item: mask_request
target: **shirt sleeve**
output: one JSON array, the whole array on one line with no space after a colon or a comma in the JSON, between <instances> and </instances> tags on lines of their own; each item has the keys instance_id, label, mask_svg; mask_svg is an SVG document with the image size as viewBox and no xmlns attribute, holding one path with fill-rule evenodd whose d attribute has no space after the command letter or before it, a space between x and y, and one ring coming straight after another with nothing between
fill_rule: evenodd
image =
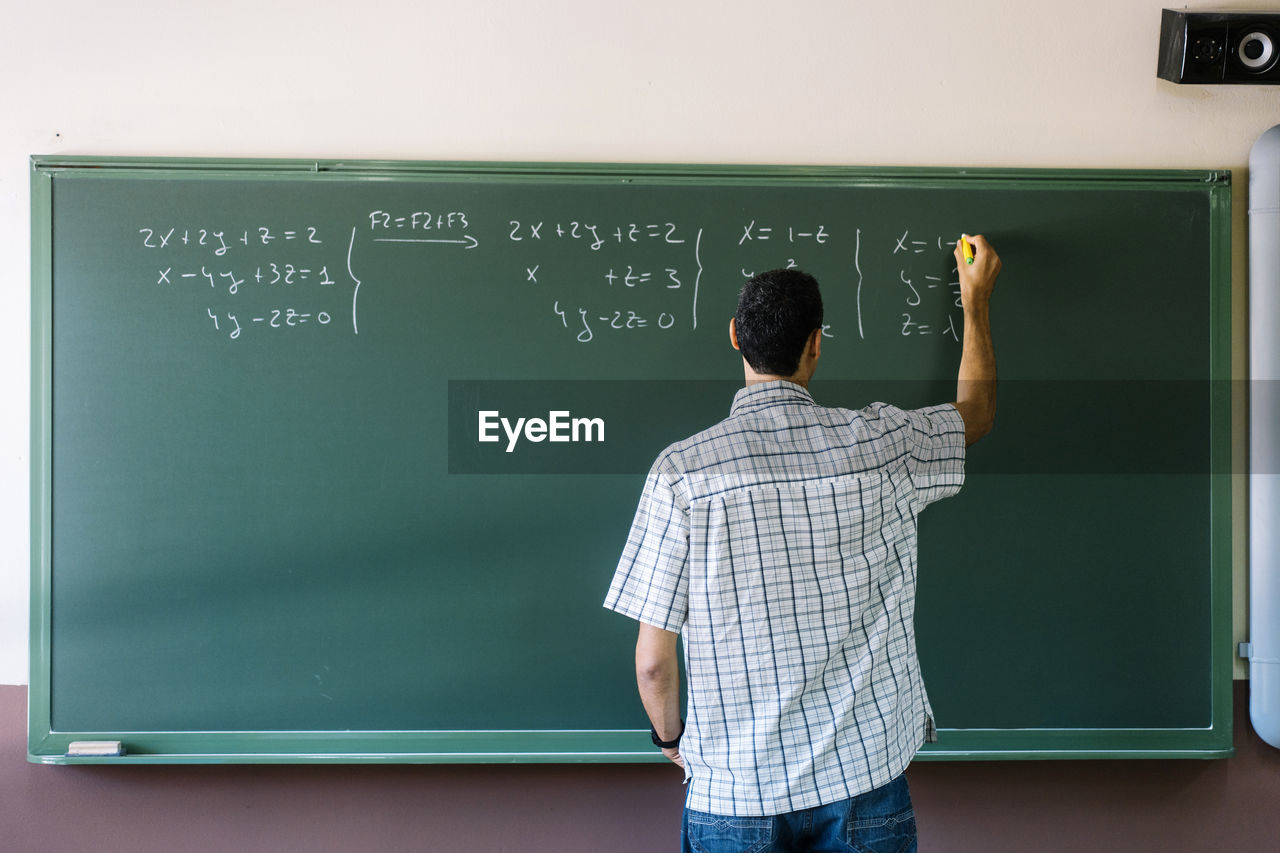
<instances>
[{"instance_id":1,"label":"shirt sleeve","mask_svg":"<svg viewBox=\"0 0 1280 853\"><path fill-rule=\"evenodd\" d=\"M956 494L964 483L965 439L964 421L956 408L948 403L921 409L904 411L909 431L908 469L920 503L921 508L933 502Z\"/></svg>"},{"instance_id":2,"label":"shirt sleeve","mask_svg":"<svg viewBox=\"0 0 1280 853\"><path fill-rule=\"evenodd\" d=\"M649 473L629 535L604 604L606 608L664 630L679 632L686 619L688 607L689 514L687 501L675 486L671 472L660 457Z\"/></svg>"}]
</instances>

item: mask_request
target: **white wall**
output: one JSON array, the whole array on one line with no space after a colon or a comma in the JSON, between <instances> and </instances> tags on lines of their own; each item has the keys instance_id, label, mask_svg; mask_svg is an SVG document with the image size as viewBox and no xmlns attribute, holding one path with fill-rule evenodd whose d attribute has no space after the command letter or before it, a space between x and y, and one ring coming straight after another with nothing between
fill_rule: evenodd
<instances>
[{"instance_id":1,"label":"white wall","mask_svg":"<svg viewBox=\"0 0 1280 853\"><path fill-rule=\"evenodd\" d=\"M28 155L37 154L260 156L346 158L1228 168L1235 169L1234 375L1245 372L1244 170L1252 141L1280 119L1280 87L1179 87L1155 78L1161 1L1155 0L1078 0L1070 4L1029 0L898 0L888 3L655 0L639 3L576 0L334 3L272 0L173 3L69 0L53 5L4 0L0 24L0 401L0 683L26 683L29 555L29 296ZM1244 483L1237 477L1235 551L1237 634L1244 635ZM1280 8L1277 2L1233 0L1232 8ZM1243 432L1237 429L1237 470L1243 459Z\"/></svg>"}]
</instances>

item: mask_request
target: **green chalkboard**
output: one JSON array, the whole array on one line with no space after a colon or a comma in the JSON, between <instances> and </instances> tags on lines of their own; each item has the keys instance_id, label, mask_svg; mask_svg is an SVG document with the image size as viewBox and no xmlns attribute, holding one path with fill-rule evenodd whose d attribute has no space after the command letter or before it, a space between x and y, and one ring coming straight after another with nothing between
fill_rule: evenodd
<instances>
[{"instance_id":1,"label":"green chalkboard","mask_svg":"<svg viewBox=\"0 0 1280 853\"><path fill-rule=\"evenodd\" d=\"M726 336L738 288L751 272L795 263L823 282L828 328L814 394L825 405L920 405L952 399L961 327L950 242L962 229L989 234L1006 264L991 310L1002 384L996 430L971 450L965 490L922 515L918 633L922 664L942 737L922 758L1230 754L1229 174L1225 172L982 170L34 158L32 175L33 317L31 760L63 763L73 740L122 740L128 761L657 761L633 682L634 623L601 608L650 461L663 446L725 417L742 370ZM544 422L509 437L501 419Z\"/></svg>"}]
</instances>

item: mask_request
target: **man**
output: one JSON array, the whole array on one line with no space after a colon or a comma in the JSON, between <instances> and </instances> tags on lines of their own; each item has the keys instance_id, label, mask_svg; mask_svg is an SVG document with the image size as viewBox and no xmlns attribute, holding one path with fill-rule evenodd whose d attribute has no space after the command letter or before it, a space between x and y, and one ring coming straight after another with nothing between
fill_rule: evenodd
<instances>
[{"instance_id":1,"label":"man","mask_svg":"<svg viewBox=\"0 0 1280 853\"><path fill-rule=\"evenodd\" d=\"M955 402L911 412L878 403L860 411L820 407L806 391L822 349L822 304L815 279L794 269L758 274L744 286L729 329L731 343L742 352L746 383L724 422L665 449L651 470L605 606L641 622L635 664L641 698L662 753L684 769L689 788L681 833L685 850L915 850L915 822L903 771L921 744L936 734L916 655L913 620L916 579L916 518L925 505L960 490L965 448L991 429L995 409L995 369L987 304L1002 263L983 236L971 237L972 265L956 246L965 327ZM676 631L683 634L689 696L687 721L681 721Z\"/></svg>"}]
</instances>

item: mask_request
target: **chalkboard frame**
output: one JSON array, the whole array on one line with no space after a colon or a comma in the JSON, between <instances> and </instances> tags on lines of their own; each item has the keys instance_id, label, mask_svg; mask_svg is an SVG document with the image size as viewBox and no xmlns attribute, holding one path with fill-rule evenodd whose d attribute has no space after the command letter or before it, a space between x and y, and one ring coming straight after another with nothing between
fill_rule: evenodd
<instances>
[{"instance_id":1,"label":"chalkboard frame","mask_svg":"<svg viewBox=\"0 0 1280 853\"><path fill-rule=\"evenodd\" d=\"M919 760L1154 758L1214 758L1232 755L1232 675L1231 478L1232 434L1230 341L1231 253L1231 178L1229 170L1184 170L885 168L800 166L609 164L34 156L31 160L31 273L32 277L30 690L28 760L40 763L325 763L662 762L643 730L575 731L73 732L52 730L51 662L53 561L51 552L52 448L52 186L55 178L89 173L118 179L157 179L179 175L210 180L268 180L289 176L307 180L401 179L529 181L562 178L583 182L685 182L702 185L786 185L1010 188L1046 184L1084 188L1130 187L1206 194L1210 204L1210 346L1211 404L1210 543L1212 723L1197 729L1107 729L943 730L943 742L924 747ZM124 756L70 757L67 745L78 740L122 740L128 750Z\"/></svg>"}]
</instances>

